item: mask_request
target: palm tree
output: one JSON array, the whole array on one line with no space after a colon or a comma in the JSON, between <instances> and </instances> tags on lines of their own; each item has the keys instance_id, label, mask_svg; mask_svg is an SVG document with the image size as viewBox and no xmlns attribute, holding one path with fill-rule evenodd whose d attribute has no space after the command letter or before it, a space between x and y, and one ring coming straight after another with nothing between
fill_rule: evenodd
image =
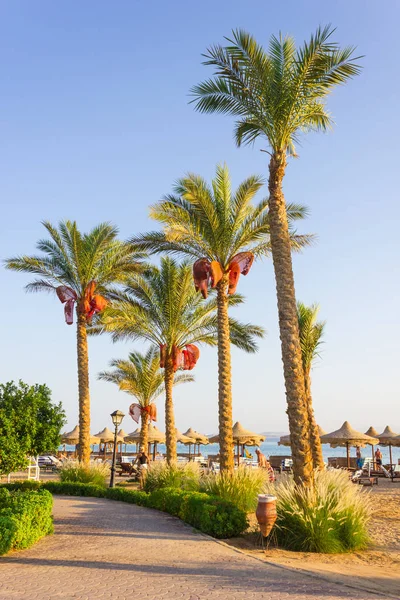
<instances>
[{"instance_id":1,"label":"palm tree","mask_svg":"<svg viewBox=\"0 0 400 600\"><path fill-rule=\"evenodd\" d=\"M290 432L292 443L294 476L296 481L310 487L313 482L311 457L308 440L304 382L297 318L296 303L287 212L282 186L288 157L295 156L295 144L303 132L327 130L331 125L331 118L325 106L327 96L335 86L342 84L360 72L352 47L341 48L330 39L334 31L329 26L317 30L310 40L297 49L293 37L271 37L268 52L251 36L242 30L233 31L233 39L227 39L228 46L215 45L208 49L205 64L215 67L214 77L192 88L194 106L201 112L229 114L237 117L234 134L237 145L252 144L260 137L266 141L270 149L269 174L269 218L272 254L276 281L280 333Z\"/></svg>"},{"instance_id":2,"label":"palm tree","mask_svg":"<svg viewBox=\"0 0 400 600\"><path fill-rule=\"evenodd\" d=\"M160 368L160 362L159 349L151 346L145 355L137 351L130 353L127 360L115 359L110 362L110 366L113 370L100 372L98 376L99 379L117 384L120 389L135 397L138 401L140 408L141 425L140 440L140 445L147 449L148 441L148 427L150 412L149 408L156 400L160 396L164 393L164 375ZM176 385L182 383L194 381L194 377L186 373L176 373L172 384Z\"/></svg>"},{"instance_id":3,"label":"palm tree","mask_svg":"<svg viewBox=\"0 0 400 600\"><path fill-rule=\"evenodd\" d=\"M325 322L317 322L317 318L319 310L319 306L315 303L309 307L298 301L297 307L300 341L304 374L305 391L309 423L309 436L313 460L314 468L320 469L324 469L324 463L318 427L315 419L312 405L311 380L310 374L312 365L315 359L320 356L319 351L325 326Z\"/></svg>"},{"instance_id":4,"label":"palm tree","mask_svg":"<svg viewBox=\"0 0 400 600\"><path fill-rule=\"evenodd\" d=\"M241 183L236 191L232 193L229 172L227 166L218 166L210 187L200 176L190 175L180 180L175 187L175 195L170 195L151 208L151 216L164 225L164 233L156 232L142 235L130 241L139 249L154 252L166 251L188 256L197 259L193 267L195 284L206 298L208 283L217 288L218 332L219 419L220 461L222 470L233 471L232 405L230 335L228 311L229 297L235 290L240 273L247 275L254 258L267 255L270 249L269 232L268 202L265 198L256 205L251 204L263 181L254 175ZM291 204L288 208L290 221L305 216L305 208ZM310 241L307 236L299 236L292 232L292 246L298 248Z\"/></svg>"},{"instance_id":5,"label":"palm tree","mask_svg":"<svg viewBox=\"0 0 400 600\"><path fill-rule=\"evenodd\" d=\"M143 274L132 277L123 296L119 296L101 317L103 328L112 333L114 340L125 339L144 339L160 348L160 364L164 371L167 462L171 464L176 458L176 438L172 391L175 373L178 368L189 369L193 368L199 356L199 352L195 344L217 345L217 322L216 311L217 303L214 296L204 303L193 287L191 267L186 262L180 265L170 258L163 257L159 269L154 267ZM249 352L256 351L255 337L264 335L262 329L252 325L244 325L231 318L230 323L232 343ZM242 298L232 298L232 304L240 304Z\"/></svg>"},{"instance_id":6,"label":"palm tree","mask_svg":"<svg viewBox=\"0 0 400 600\"><path fill-rule=\"evenodd\" d=\"M90 457L90 405L87 330L93 316L102 311L108 302L110 287L126 282L127 277L140 270L142 255L135 252L130 244L117 240L118 229L107 223L102 223L85 234L79 231L76 222L64 221L56 227L48 222L42 222L51 239L42 239L37 244L37 249L43 254L32 256L19 256L5 261L5 268L38 276L25 287L28 292L38 292L42 291L55 293L63 304L67 324L72 324L74 308L76 303L77 327L77 352L79 403L79 458L84 464L88 464Z\"/></svg>"}]
</instances>

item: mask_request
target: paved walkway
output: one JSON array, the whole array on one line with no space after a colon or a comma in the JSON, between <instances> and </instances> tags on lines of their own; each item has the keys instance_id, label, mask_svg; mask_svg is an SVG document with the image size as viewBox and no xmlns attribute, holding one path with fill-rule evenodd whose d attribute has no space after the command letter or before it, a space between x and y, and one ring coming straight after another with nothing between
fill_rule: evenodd
<instances>
[{"instance_id":1,"label":"paved walkway","mask_svg":"<svg viewBox=\"0 0 400 600\"><path fill-rule=\"evenodd\" d=\"M47 600L98 600L113 599L158 600L162 599L203 600L227 599L232 600L309 600L371 600L378 597L367 592L360 592L328 582L266 564L236 552L201 535L177 519L156 511L120 502L90 498L55 497L55 534L44 539L30 549L14 553L0 559L0 600Z\"/></svg>"}]
</instances>

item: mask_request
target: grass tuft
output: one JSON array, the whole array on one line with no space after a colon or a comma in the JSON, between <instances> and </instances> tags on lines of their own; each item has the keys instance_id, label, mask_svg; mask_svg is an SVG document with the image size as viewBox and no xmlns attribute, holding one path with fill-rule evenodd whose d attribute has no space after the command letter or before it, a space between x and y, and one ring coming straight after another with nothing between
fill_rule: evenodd
<instances>
[{"instance_id":1,"label":"grass tuft","mask_svg":"<svg viewBox=\"0 0 400 600\"><path fill-rule=\"evenodd\" d=\"M200 486L200 469L198 465L192 462L180 464L176 463L169 465L165 462L150 463L144 481L143 488L146 492L150 492L164 488L174 488L187 491L198 491Z\"/></svg>"},{"instance_id":2,"label":"grass tuft","mask_svg":"<svg viewBox=\"0 0 400 600\"><path fill-rule=\"evenodd\" d=\"M277 517L276 529L279 545L289 550L325 553L339 553L364 549L368 546L369 541L368 526L372 507L370 495L350 481L347 472L341 470L327 471L316 472L315 479L315 488L312 490L296 485L291 477L285 477L277 485L267 484L268 492L277 496Z\"/></svg>"},{"instance_id":3,"label":"grass tuft","mask_svg":"<svg viewBox=\"0 0 400 600\"><path fill-rule=\"evenodd\" d=\"M206 493L217 496L225 500L233 503L239 508L247 512L255 511L257 504L257 495L264 492L269 478L267 471L262 469L250 469L244 466L240 466L233 474L219 473L215 474L211 473L203 477L200 482L201 490Z\"/></svg>"},{"instance_id":4,"label":"grass tuft","mask_svg":"<svg viewBox=\"0 0 400 600\"><path fill-rule=\"evenodd\" d=\"M92 484L105 487L110 474L110 467L107 463L97 462L90 462L89 466L85 466L77 460L68 460L63 463L60 469L60 482L66 482Z\"/></svg>"}]
</instances>

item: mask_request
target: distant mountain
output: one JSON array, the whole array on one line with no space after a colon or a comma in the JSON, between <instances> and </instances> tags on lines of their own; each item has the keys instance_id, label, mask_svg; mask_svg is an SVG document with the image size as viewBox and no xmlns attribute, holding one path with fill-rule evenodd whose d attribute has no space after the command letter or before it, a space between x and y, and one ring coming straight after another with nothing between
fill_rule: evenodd
<instances>
[{"instance_id":1,"label":"distant mountain","mask_svg":"<svg viewBox=\"0 0 400 600\"><path fill-rule=\"evenodd\" d=\"M283 436L286 435L288 435L289 432L261 432L261 435L266 436L267 439L278 439Z\"/></svg>"}]
</instances>

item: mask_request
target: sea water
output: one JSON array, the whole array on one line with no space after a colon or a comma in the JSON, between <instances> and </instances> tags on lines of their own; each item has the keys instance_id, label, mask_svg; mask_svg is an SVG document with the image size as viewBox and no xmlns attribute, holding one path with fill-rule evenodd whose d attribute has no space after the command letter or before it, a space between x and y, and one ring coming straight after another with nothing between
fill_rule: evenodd
<instances>
[{"instance_id":1,"label":"sea water","mask_svg":"<svg viewBox=\"0 0 400 600\"><path fill-rule=\"evenodd\" d=\"M291 451L290 447L278 445L278 440L272 438L262 443L259 447L262 453L267 457L276 455L291 456ZM326 461L330 457L346 457L346 447L332 448L326 444L322 446L323 456ZM219 453L219 444L200 445L201 454L206 457L209 455L215 455ZM389 447L379 446L383 456L383 463L389 463ZM392 448L393 463L397 463L400 458L400 448ZM363 458L372 456L372 451L370 446L366 446L365 448L361 448L361 452ZM177 443L177 453L188 453L188 446ZM136 444L126 444L126 452L136 452ZM255 451L257 447L252 447L246 446L246 450L256 459ZM158 444L157 451L165 455L166 449L164 444ZM350 448L350 456L355 457L355 448ZM66 450L74 451L75 447L66 445ZM93 449L96 453L99 449L98 445L94 445ZM64 446L60 446L59 450L63 450ZM125 450L125 445L123 445L123 453ZM193 453L193 445L191 450Z\"/></svg>"}]
</instances>

